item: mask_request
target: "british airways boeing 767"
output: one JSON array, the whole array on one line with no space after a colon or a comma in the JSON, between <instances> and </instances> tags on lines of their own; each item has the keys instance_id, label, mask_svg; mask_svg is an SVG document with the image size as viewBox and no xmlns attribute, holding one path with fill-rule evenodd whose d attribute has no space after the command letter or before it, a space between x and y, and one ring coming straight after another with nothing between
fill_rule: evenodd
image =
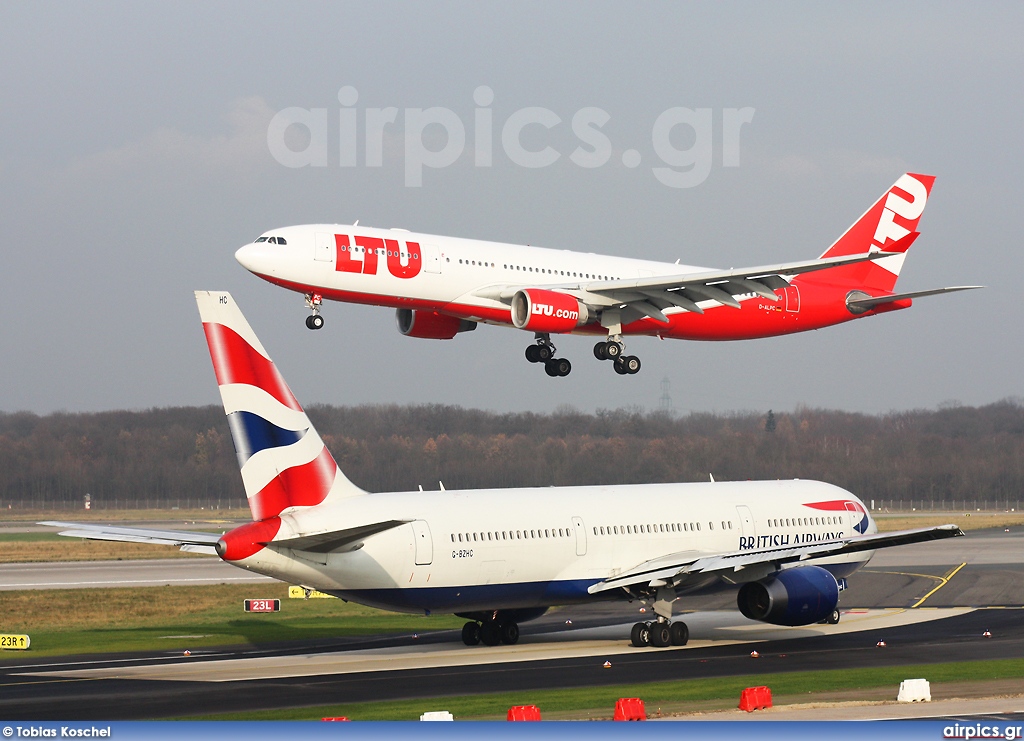
<instances>
[{"instance_id":1,"label":"british airways boeing 767","mask_svg":"<svg viewBox=\"0 0 1024 741\"><path fill-rule=\"evenodd\" d=\"M222 535L51 522L69 536L177 545L188 551L214 553L235 566L383 609L406 612L453 613L467 618L462 637L467 644L517 643L520 622L542 615L549 606L613 599L635 599L651 606L656 619L633 626L634 645L685 645L688 626L671 616L686 594L724 583L738 586L737 604L747 618L789 627L839 619L839 586L880 548L963 535L955 524L881 534L860 499L841 488L815 481L758 481L383 493L367 493L346 478L229 293L199 291L196 297L253 520Z\"/></svg>"}]
</instances>

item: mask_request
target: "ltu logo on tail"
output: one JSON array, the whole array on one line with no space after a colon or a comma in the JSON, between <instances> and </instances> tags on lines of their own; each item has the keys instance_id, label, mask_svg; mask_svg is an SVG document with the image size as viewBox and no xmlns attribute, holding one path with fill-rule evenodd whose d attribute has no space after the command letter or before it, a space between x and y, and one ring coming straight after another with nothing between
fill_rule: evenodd
<instances>
[{"instance_id":1,"label":"ltu logo on tail","mask_svg":"<svg viewBox=\"0 0 1024 741\"><path fill-rule=\"evenodd\" d=\"M873 248L883 249L888 239L896 241L910 234L911 230L895 222L895 215L915 223L921 216L925 207L928 195L925 185L909 174L903 174L888 193L874 236ZM897 193L897 188L911 197L910 202Z\"/></svg>"}]
</instances>

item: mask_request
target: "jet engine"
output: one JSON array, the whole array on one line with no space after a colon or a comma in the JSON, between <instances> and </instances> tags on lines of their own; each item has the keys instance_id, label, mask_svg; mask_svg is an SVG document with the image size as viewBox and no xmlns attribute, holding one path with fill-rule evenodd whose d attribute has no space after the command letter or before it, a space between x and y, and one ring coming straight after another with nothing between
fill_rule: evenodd
<instances>
[{"instance_id":1,"label":"jet engine","mask_svg":"<svg viewBox=\"0 0 1024 741\"><path fill-rule=\"evenodd\" d=\"M396 320L400 333L405 336L430 339L452 339L457 333L475 330L476 322L434 312L401 308L396 310Z\"/></svg>"},{"instance_id":2,"label":"jet engine","mask_svg":"<svg viewBox=\"0 0 1024 741\"><path fill-rule=\"evenodd\" d=\"M791 626L809 625L826 619L837 607L839 596L839 585L834 576L824 568L813 566L804 566L782 570L762 580L744 584L740 589L737 598L739 611L747 618L776 625Z\"/></svg>"},{"instance_id":3,"label":"jet engine","mask_svg":"<svg viewBox=\"0 0 1024 741\"><path fill-rule=\"evenodd\" d=\"M568 332L587 323L590 317L587 306L571 295L542 289L521 289L513 295L511 311L513 324L517 328L538 332L550 332L559 333Z\"/></svg>"}]
</instances>

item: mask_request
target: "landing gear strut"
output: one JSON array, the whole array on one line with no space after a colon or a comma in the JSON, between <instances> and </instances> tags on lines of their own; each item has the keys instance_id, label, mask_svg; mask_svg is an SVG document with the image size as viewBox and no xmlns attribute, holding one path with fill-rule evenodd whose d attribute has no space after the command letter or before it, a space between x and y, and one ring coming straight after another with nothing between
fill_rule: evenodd
<instances>
[{"instance_id":1,"label":"landing gear strut","mask_svg":"<svg viewBox=\"0 0 1024 741\"><path fill-rule=\"evenodd\" d=\"M606 341L597 342L594 347L594 356L600 360L612 360L615 372L621 375L634 374L640 371L641 363L638 357L624 355L624 346L619 336L612 336Z\"/></svg>"},{"instance_id":2,"label":"landing gear strut","mask_svg":"<svg viewBox=\"0 0 1024 741\"><path fill-rule=\"evenodd\" d=\"M527 347L525 353L526 359L532 363L544 363L546 374L552 377L567 376L571 371L571 363L567 359L554 357L556 349L550 339L550 335L546 333L535 333L536 343Z\"/></svg>"},{"instance_id":3,"label":"landing gear strut","mask_svg":"<svg viewBox=\"0 0 1024 741\"><path fill-rule=\"evenodd\" d=\"M312 314L306 318L305 322L307 329L316 330L321 329L324 325L324 319L320 314L320 307L322 303L322 296L319 294L312 293L310 294L305 294L305 299L307 307L311 310Z\"/></svg>"},{"instance_id":4,"label":"landing gear strut","mask_svg":"<svg viewBox=\"0 0 1024 741\"><path fill-rule=\"evenodd\" d=\"M520 634L518 624L513 621L499 621L491 619L480 622L474 621L467 622L462 628L462 640L468 646L473 646L482 643L489 646L495 646L500 644L513 645L518 642Z\"/></svg>"}]
</instances>

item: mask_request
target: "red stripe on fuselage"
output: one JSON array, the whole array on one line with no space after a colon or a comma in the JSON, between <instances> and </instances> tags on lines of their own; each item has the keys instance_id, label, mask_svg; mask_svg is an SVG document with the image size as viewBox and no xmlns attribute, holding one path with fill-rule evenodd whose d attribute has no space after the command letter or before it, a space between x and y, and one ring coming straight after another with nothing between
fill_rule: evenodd
<instances>
[{"instance_id":1,"label":"red stripe on fuselage","mask_svg":"<svg viewBox=\"0 0 1024 741\"><path fill-rule=\"evenodd\" d=\"M233 330L220 324L212 323L203 323L204 328L217 379L219 385L232 384L247 384L262 389L286 406L296 411L303 411L273 363L258 352Z\"/></svg>"},{"instance_id":2,"label":"red stripe on fuselage","mask_svg":"<svg viewBox=\"0 0 1024 741\"><path fill-rule=\"evenodd\" d=\"M319 504L326 498L337 475L338 466L330 453L325 446L320 454L310 462L289 468L281 472L254 496L250 498L249 503L254 519L259 520L277 516L284 509L294 506L311 506Z\"/></svg>"}]
</instances>

